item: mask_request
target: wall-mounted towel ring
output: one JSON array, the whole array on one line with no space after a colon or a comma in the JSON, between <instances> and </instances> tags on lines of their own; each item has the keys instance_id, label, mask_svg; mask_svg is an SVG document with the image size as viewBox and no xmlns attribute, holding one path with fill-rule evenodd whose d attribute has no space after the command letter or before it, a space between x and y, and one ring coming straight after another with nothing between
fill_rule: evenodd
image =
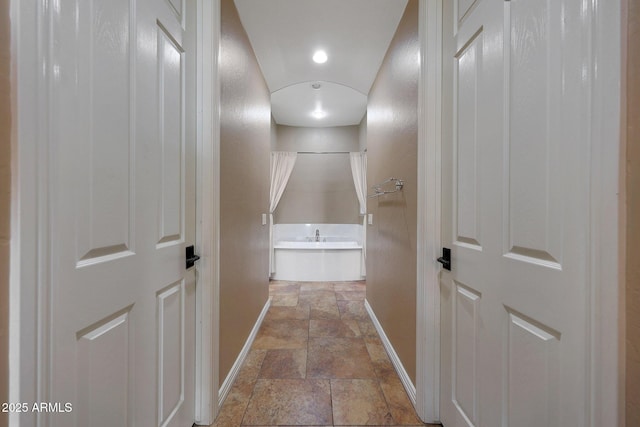
<instances>
[{"instance_id":1,"label":"wall-mounted towel ring","mask_svg":"<svg viewBox=\"0 0 640 427\"><path fill-rule=\"evenodd\" d=\"M391 177L383 182L372 186L373 191L374 189L374 194L368 195L368 198L378 197L382 195L393 193L403 190L404 182L402 179ZM395 185L395 189L391 190L384 190L382 187L387 184L393 182Z\"/></svg>"}]
</instances>

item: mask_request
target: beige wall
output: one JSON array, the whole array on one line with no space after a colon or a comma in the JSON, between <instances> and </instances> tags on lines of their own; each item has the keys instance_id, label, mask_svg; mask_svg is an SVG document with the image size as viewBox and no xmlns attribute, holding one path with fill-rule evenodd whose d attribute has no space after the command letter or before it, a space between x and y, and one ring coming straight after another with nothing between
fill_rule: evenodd
<instances>
[{"instance_id":1,"label":"beige wall","mask_svg":"<svg viewBox=\"0 0 640 427\"><path fill-rule=\"evenodd\" d=\"M277 139L274 150L275 151L358 151L359 126L346 126L314 128L310 127L298 127L281 125L277 125Z\"/></svg>"},{"instance_id":2,"label":"beige wall","mask_svg":"<svg viewBox=\"0 0 640 427\"><path fill-rule=\"evenodd\" d=\"M8 332L9 266L10 209L11 178L10 162L11 112L9 75L10 77L10 41L9 0L0 0L0 402L8 402ZM6 413L0 413L0 426L6 426L8 422Z\"/></svg>"},{"instance_id":3,"label":"beige wall","mask_svg":"<svg viewBox=\"0 0 640 427\"><path fill-rule=\"evenodd\" d=\"M628 0L627 76L627 106L626 181L626 216L627 220L626 241L626 426L640 426L640 0Z\"/></svg>"},{"instance_id":4,"label":"beige wall","mask_svg":"<svg viewBox=\"0 0 640 427\"><path fill-rule=\"evenodd\" d=\"M349 154L308 154L300 153L290 179L274 214L274 223L362 223L359 214L359 205L352 177ZM350 126L319 128L294 127L277 125L276 151L359 151L359 126Z\"/></svg>"},{"instance_id":5,"label":"beige wall","mask_svg":"<svg viewBox=\"0 0 640 427\"><path fill-rule=\"evenodd\" d=\"M364 152L367 148L367 116L365 113L365 115L360 123L359 128L359 150L360 152Z\"/></svg>"},{"instance_id":6,"label":"beige wall","mask_svg":"<svg viewBox=\"0 0 640 427\"><path fill-rule=\"evenodd\" d=\"M415 336L416 314L416 241L417 219L417 116L419 65L415 60L419 51L418 26L418 0L410 0L369 95L366 132L368 163L367 183L369 187L392 176L406 180L403 191L377 198L368 199L368 212L373 214L373 225L367 228L367 298L414 384L416 368L416 345Z\"/></svg>"},{"instance_id":7,"label":"beige wall","mask_svg":"<svg viewBox=\"0 0 640 427\"><path fill-rule=\"evenodd\" d=\"M276 146L277 140L277 125L272 115L271 118L271 126L270 147L273 152L274 151Z\"/></svg>"},{"instance_id":8,"label":"beige wall","mask_svg":"<svg viewBox=\"0 0 640 427\"><path fill-rule=\"evenodd\" d=\"M245 32L240 22L233 0L223 0L221 8L221 58L220 67L221 89L221 186L220 193L221 213L220 266L220 382L224 380L242 348L268 297L268 228L261 225L261 213L268 213L269 183L269 164L271 129L270 95Z\"/></svg>"}]
</instances>

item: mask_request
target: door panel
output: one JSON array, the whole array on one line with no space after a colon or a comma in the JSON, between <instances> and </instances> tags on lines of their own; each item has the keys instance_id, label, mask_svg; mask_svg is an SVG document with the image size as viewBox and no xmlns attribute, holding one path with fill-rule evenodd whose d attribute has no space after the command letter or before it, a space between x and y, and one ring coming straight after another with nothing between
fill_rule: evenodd
<instances>
[{"instance_id":1,"label":"door panel","mask_svg":"<svg viewBox=\"0 0 640 427\"><path fill-rule=\"evenodd\" d=\"M184 72L183 49L159 22L158 24L158 37L159 119L159 131L161 148L162 166L159 178L161 183L159 244L165 244L171 242L179 242L184 239L183 225L184 211L183 199L184 191L184 143L183 124L184 116L183 101L184 91L183 78Z\"/></svg>"},{"instance_id":2,"label":"door panel","mask_svg":"<svg viewBox=\"0 0 640 427\"><path fill-rule=\"evenodd\" d=\"M52 147L50 162L52 273L50 317L50 401L73 404L72 413L44 415L52 426L192 425L194 419L195 311L195 274L184 267L185 245L195 241L195 129L195 110L185 107L195 100L195 49L195 17L194 2L170 2L163 0L57 2L52 8L49 127Z\"/></svg>"},{"instance_id":3,"label":"door panel","mask_svg":"<svg viewBox=\"0 0 640 427\"><path fill-rule=\"evenodd\" d=\"M454 109L456 156L454 187L456 220L454 224L455 230L456 242L481 250L480 235L481 230L480 221L480 211L481 195L480 182L478 178L479 165L478 128L478 83L481 76L483 36L482 31L478 31L465 44L461 51L455 55L454 81L455 103Z\"/></svg>"},{"instance_id":4,"label":"door panel","mask_svg":"<svg viewBox=\"0 0 640 427\"><path fill-rule=\"evenodd\" d=\"M507 257L561 269L562 242L562 175L564 168L560 161L562 106L562 72L558 49L552 49L552 45L561 39L562 12L560 2L550 0L546 1L514 1L505 11L505 115L505 150L508 154L505 181L507 191L504 196L507 222L505 222Z\"/></svg>"},{"instance_id":5,"label":"door panel","mask_svg":"<svg viewBox=\"0 0 640 427\"><path fill-rule=\"evenodd\" d=\"M557 411L558 365L557 353L560 334L534 322L515 312L508 312L509 321L505 339L507 352L504 362L503 371L506 382L505 395L508 401L503 403L507 418L507 424L512 426L531 425L533 419L539 425L558 425Z\"/></svg>"},{"instance_id":6,"label":"door panel","mask_svg":"<svg viewBox=\"0 0 640 427\"><path fill-rule=\"evenodd\" d=\"M158 353L159 357L158 364L158 410L160 425L164 425L166 420L172 418L173 413L179 409L184 399L184 361L183 357L184 351L184 282L180 281L158 294Z\"/></svg>"},{"instance_id":7,"label":"door panel","mask_svg":"<svg viewBox=\"0 0 640 427\"><path fill-rule=\"evenodd\" d=\"M182 0L168 0L173 9L175 13L177 18L181 21L184 13L184 8L183 10L184 5L184 1Z\"/></svg>"},{"instance_id":8,"label":"door panel","mask_svg":"<svg viewBox=\"0 0 640 427\"><path fill-rule=\"evenodd\" d=\"M131 362L131 323L128 309L114 317L106 319L78 333L78 358L77 362L78 390L78 403L74 410L78 411L78 425L103 425L107 424L128 426L128 417L131 412L131 403L129 397L133 385L127 373L132 369Z\"/></svg>"},{"instance_id":9,"label":"door panel","mask_svg":"<svg viewBox=\"0 0 640 427\"><path fill-rule=\"evenodd\" d=\"M133 36L129 20L134 12L129 0L107 2L75 1L60 15L59 28L77 28L77 32L61 31L56 64L52 68L53 78L61 81L62 85L54 88L54 98L67 110L59 112L62 119L59 128L62 149L68 148L75 155L64 160L65 166L74 171L68 178L76 194L74 207L75 227L68 236L74 236L77 267L131 255L133 240L133 200L135 191L131 174L135 143L130 116L132 85L130 71L132 64L131 40ZM70 13L74 8L78 20Z\"/></svg>"},{"instance_id":10,"label":"door panel","mask_svg":"<svg viewBox=\"0 0 640 427\"><path fill-rule=\"evenodd\" d=\"M589 244L589 168L587 138L589 103L589 12L580 0L477 0L473 2L444 2L443 127L443 238L452 251L453 271L441 273L441 415L444 426L587 426L588 400L589 305L587 248Z\"/></svg>"},{"instance_id":11,"label":"door panel","mask_svg":"<svg viewBox=\"0 0 640 427\"><path fill-rule=\"evenodd\" d=\"M478 310L480 302L480 295L460 283L455 283L455 291L454 310L455 314L453 327L454 331L453 354L454 363L453 368L453 376L455 380L453 384L453 400L457 410L462 416L474 424L477 420L478 406L477 358L478 338Z\"/></svg>"},{"instance_id":12,"label":"door panel","mask_svg":"<svg viewBox=\"0 0 640 427\"><path fill-rule=\"evenodd\" d=\"M454 7L456 8L455 14L457 18L456 20L458 25L462 22L467 15L471 9L477 2L479 0L457 0Z\"/></svg>"}]
</instances>

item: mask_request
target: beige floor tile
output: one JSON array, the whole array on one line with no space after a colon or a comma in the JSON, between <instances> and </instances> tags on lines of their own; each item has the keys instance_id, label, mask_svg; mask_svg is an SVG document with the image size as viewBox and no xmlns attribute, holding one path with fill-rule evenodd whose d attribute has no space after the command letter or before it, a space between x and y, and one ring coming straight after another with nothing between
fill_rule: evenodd
<instances>
[{"instance_id":1,"label":"beige floor tile","mask_svg":"<svg viewBox=\"0 0 640 427\"><path fill-rule=\"evenodd\" d=\"M334 291L357 291L364 292L366 289L366 285L364 281L358 281L354 282L334 282Z\"/></svg>"},{"instance_id":2,"label":"beige floor tile","mask_svg":"<svg viewBox=\"0 0 640 427\"><path fill-rule=\"evenodd\" d=\"M233 427L243 425L258 427L306 426L325 427L348 425L352 427L378 425L393 427L425 426L419 420L411 403L375 329L364 308L365 282L315 283L296 283L284 281L271 281L270 286L272 304L262 326L215 423L214 427Z\"/></svg>"},{"instance_id":3,"label":"beige floor tile","mask_svg":"<svg viewBox=\"0 0 640 427\"><path fill-rule=\"evenodd\" d=\"M335 304L336 302L336 296L334 292L330 291L319 291L317 292L301 292L299 295L299 301L298 299L300 305L321 305L330 303Z\"/></svg>"},{"instance_id":4,"label":"beige floor tile","mask_svg":"<svg viewBox=\"0 0 640 427\"><path fill-rule=\"evenodd\" d=\"M390 360L383 345L381 340L377 337L369 336L365 336L364 339L368 351L373 361L382 360Z\"/></svg>"},{"instance_id":5,"label":"beige floor tile","mask_svg":"<svg viewBox=\"0 0 640 427\"><path fill-rule=\"evenodd\" d=\"M333 319L310 319L309 337L328 337L351 338L359 337L361 334L357 321L347 319L343 320Z\"/></svg>"},{"instance_id":6,"label":"beige floor tile","mask_svg":"<svg viewBox=\"0 0 640 427\"><path fill-rule=\"evenodd\" d=\"M228 396L219 414L211 427L225 427L240 426L247 406L247 401L241 402L231 402L229 396Z\"/></svg>"},{"instance_id":7,"label":"beige floor tile","mask_svg":"<svg viewBox=\"0 0 640 427\"><path fill-rule=\"evenodd\" d=\"M271 279L270 278L269 283L270 286L274 284L294 284L298 282L296 282L284 280Z\"/></svg>"},{"instance_id":8,"label":"beige floor tile","mask_svg":"<svg viewBox=\"0 0 640 427\"><path fill-rule=\"evenodd\" d=\"M334 287L332 283L324 282L302 282L300 286L300 291L304 293L305 292L312 292L327 291L334 292Z\"/></svg>"},{"instance_id":9,"label":"beige floor tile","mask_svg":"<svg viewBox=\"0 0 640 427\"><path fill-rule=\"evenodd\" d=\"M260 371L258 377L262 379L304 379L306 374L307 349L286 349L284 350L268 350Z\"/></svg>"},{"instance_id":10,"label":"beige floor tile","mask_svg":"<svg viewBox=\"0 0 640 427\"><path fill-rule=\"evenodd\" d=\"M372 360L372 361L377 378L381 381L389 381L395 378L399 378L397 373L392 363L389 358L384 359Z\"/></svg>"},{"instance_id":11,"label":"beige floor tile","mask_svg":"<svg viewBox=\"0 0 640 427\"><path fill-rule=\"evenodd\" d=\"M234 383L234 386L239 386L249 384L253 385L257 378L268 350L261 350L252 348L248 354L238 374Z\"/></svg>"},{"instance_id":12,"label":"beige floor tile","mask_svg":"<svg viewBox=\"0 0 640 427\"><path fill-rule=\"evenodd\" d=\"M296 293L294 294L277 294L272 296L271 305L275 307L281 306L294 307L298 305L298 294Z\"/></svg>"},{"instance_id":13,"label":"beige floor tile","mask_svg":"<svg viewBox=\"0 0 640 427\"><path fill-rule=\"evenodd\" d=\"M227 396L212 427L225 427L240 426L255 385L255 381L249 384L252 386L249 389L247 394L247 387L234 385Z\"/></svg>"},{"instance_id":14,"label":"beige floor tile","mask_svg":"<svg viewBox=\"0 0 640 427\"><path fill-rule=\"evenodd\" d=\"M363 301L365 300L366 294L364 291L336 291L335 294L338 301L342 300Z\"/></svg>"},{"instance_id":15,"label":"beige floor tile","mask_svg":"<svg viewBox=\"0 0 640 427\"><path fill-rule=\"evenodd\" d=\"M265 319L254 341L253 349L284 349L305 348L307 347L309 320L267 320Z\"/></svg>"},{"instance_id":16,"label":"beige floor tile","mask_svg":"<svg viewBox=\"0 0 640 427\"><path fill-rule=\"evenodd\" d=\"M336 302L340 312L341 318L346 319L350 319L365 320L369 318L364 305L364 301L357 301L341 300Z\"/></svg>"},{"instance_id":17,"label":"beige floor tile","mask_svg":"<svg viewBox=\"0 0 640 427\"><path fill-rule=\"evenodd\" d=\"M286 306L271 306L268 311L265 320L304 320L309 318L310 307L307 305L298 305L294 307Z\"/></svg>"},{"instance_id":18,"label":"beige floor tile","mask_svg":"<svg viewBox=\"0 0 640 427\"><path fill-rule=\"evenodd\" d=\"M333 319L340 320L340 313L337 305L335 301L325 301L327 302L315 303L309 305L310 309L310 319Z\"/></svg>"},{"instance_id":19,"label":"beige floor tile","mask_svg":"<svg viewBox=\"0 0 640 427\"><path fill-rule=\"evenodd\" d=\"M342 379L331 379L331 389L334 423L336 425L360 425L364 426L379 425L393 425L395 424L377 380L359 379L344 380Z\"/></svg>"},{"instance_id":20,"label":"beige floor tile","mask_svg":"<svg viewBox=\"0 0 640 427\"><path fill-rule=\"evenodd\" d=\"M376 378L375 372L370 358L363 341L361 338L310 338L309 342L307 368L307 378Z\"/></svg>"},{"instance_id":21,"label":"beige floor tile","mask_svg":"<svg viewBox=\"0 0 640 427\"><path fill-rule=\"evenodd\" d=\"M295 283L284 282L286 283L271 283L269 286L269 295L286 294L295 294L299 293L300 285Z\"/></svg>"},{"instance_id":22,"label":"beige floor tile","mask_svg":"<svg viewBox=\"0 0 640 427\"><path fill-rule=\"evenodd\" d=\"M406 392L401 382L397 376L394 378L388 378L383 381L380 381L380 385L395 423L405 425L419 425L421 421L418 417L412 404L408 397Z\"/></svg>"},{"instance_id":23,"label":"beige floor tile","mask_svg":"<svg viewBox=\"0 0 640 427\"><path fill-rule=\"evenodd\" d=\"M241 425L271 425L312 426L333 424L332 419L330 386L328 380L273 380L261 379L257 381Z\"/></svg>"},{"instance_id":24,"label":"beige floor tile","mask_svg":"<svg viewBox=\"0 0 640 427\"><path fill-rule=\"evenodd\" d=\"M370 318L366 318L368 319L358 321L361 332L363 336L369 336L378 337L378 334L373 323Z\"/></svg>"}]
</instances>

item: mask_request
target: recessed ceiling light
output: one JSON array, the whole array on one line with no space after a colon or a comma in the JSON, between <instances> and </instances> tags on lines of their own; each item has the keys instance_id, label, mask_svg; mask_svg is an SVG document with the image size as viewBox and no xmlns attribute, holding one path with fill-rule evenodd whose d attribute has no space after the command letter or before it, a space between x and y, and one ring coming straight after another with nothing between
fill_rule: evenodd
<instances>
[{"instance_id":1,"label":"recessed ceiling light","mask_svg":"<svg viewBox=\"0 0 640 427\"><path fill-rule=\"evenodd\" d=\"M321 64L326 62L328 58L327 53L323 50L319 50L314 53L314 54L312 58L314 62Z\"/></svg>"},{"instance_id":2,"label":"recessed ceiling light","mask_svg":"<svg viewBox=\"0 0 640 427\"><path fill-rule=\"evenodd\" d=\"M321 119L323 118L328 114L324 111L320 110L316 110L312 112L312 116L316 118L317 119Z\"/></svg>"}]
</instances>

